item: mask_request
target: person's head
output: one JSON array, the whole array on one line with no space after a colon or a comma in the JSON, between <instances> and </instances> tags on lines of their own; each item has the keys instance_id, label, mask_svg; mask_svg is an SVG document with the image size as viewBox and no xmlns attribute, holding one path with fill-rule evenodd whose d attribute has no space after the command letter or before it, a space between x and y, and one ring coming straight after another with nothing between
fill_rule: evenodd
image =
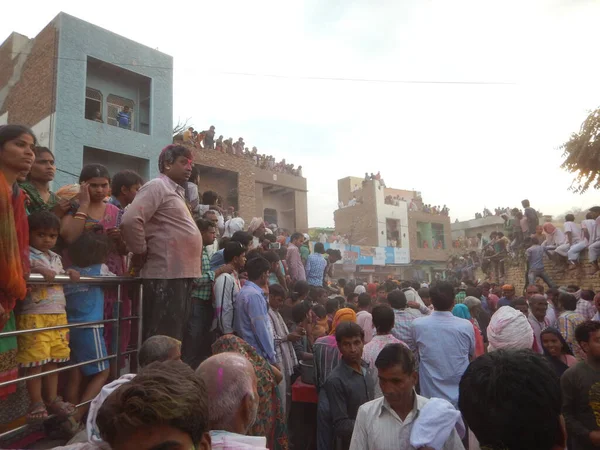
<instances>
[{"instance_id":1,"label":"person's head","mask_svg":"<svg viewBox=\"0 0 600 450\"><path fill-rule=\"evenodd\" d=\"M574 222L575 220L575 216L572 214L567 214L565 217L565 222Z\"/></svg>"},{"instance_id":2,"label":"person's head","mask_svg":"<svg viewBox=\"0 0 600 450\"><path fill-rule=\"evenodd\" d=\"M153 362L141 370L139 374L130 381L123 384L108 396L98 411L96 422L102 438L113 450L126 450L189 449L210 450L209 420L206 389L204 383L189 366L180 361Z\"/></svg>"},{"instance_id":3,"label":"person's head","mask_svg":"<svg viewBox=\"0 0 600 450\"><path fill-rule=\"evenodd\" d=\"M526 208L530 207L530 203L529 200L525 199L524 201L523 199L521 203L524 208Z\"/></svg>"},{"instance_id":4,"label":"person's head","mask_svg":"<svg viewBox=\"0 0 600 450\"><path fill-rule=\"evenodd\" d=\"M395 320L395 316L393 311L391 307L385 304L381 304L373 307L372 312L372 319L373 325L376 329L378 334L382 335L389 334L394 326Z\"/></svg>"},{"instance_id":5,"label":"person's head","mask_svg":"<svg viewBox=\"0 0 600 450\"><path fill-rule=\"evenodd\" d=\"M215 354L202 362L196 371L196 375L202 379L207 388L209 423L211 430L222 430L242 434L246 434L257 418L259 399L257 388L257 378L253 365L241 354L230 352Z\"/></svg>"},{"instance_id":6,"label":"person's head","mask_svg":"<svg viewBox=\"0 0 600 450\"><path fill-rule=\"evenodd\" d=\"M546 292L546 296L549 303L557 307L558 301L559 290L556 288L549 288Z\"/></svg>"},{"instance_id":7,"label":"person's head","mask_svg":"<svg viewBox=\"0 0 600 450\"><path fill-rule=\"evenodd\" d=\"M272 251L265 251L262 256L271 264L271 272L275 272L278 270L279 266L280 258L277 252L270 250Z\"/></svg>"},{"instance_id":8,"label":"person's head","mask_svg":"<svg viewBox=\"0 0 600 450\"><path fill-rule=\"evenodd\" d=\"M478 312L482 305L482 303L479 297L472 296L468 296L464 299L463 303L468 309L471 315L472 316L476 316Z\"/></svg>"},{"instance_id":9,"label":"person's head","mask_svg":"<svg viewBox=\"0 0 600 450\"><path fill-rule=\"evenodd\" d=\"M0 168L3 172L12 174L16 178L17 174L22 173L28 173L31 169L36 157L34 150L37 140L32 130L24 126L18 125L4 125L0 127Z\"/></svg>"},{"instance_id":10,"label":"person's head","mask_svg":"<svg viewBox=\"0 0 600 450\"><path fill-rule=\"evenodd\" d=\"M486 282L482 283L479 286L481 290L482 295L486 297L487 299L487 297L490 293L491 286L490 283Z\"/></svg>"},{"instance_id":11,"label":"person's head","mask_svg":"<svg viewBox=\"0 0 600 450\"><path fill-rule=\"evenodd\" d=\"M224 260L226 264L230 264L234 267L236 271L240 272L245 267L246 261L246 248L239 242L234 241L230 241L225 244L223 252Z\"/></svg>"},{"instance_id":12,"label":"person's head","mask_svg":"<svg viewBox=\"0 0 600 450\"><path fill-rule=\"evenodd\" d=\"M312 311L314 312L318 319L323 319L326 317L327 313L327 312L324 306L320 305L316 305L312 307Z\"/></svg>"},{"instance_id":13,"label":"person's head","mask_svg":"<svg viewBox=\"0 0 600 450\"><path fill-rule=\"evenodd\" d=\"M130 107L126 105L123 107L123 111L126 113L128 113L130 111Z\"/></svg>"},{"instance_id":14,"label":"person's head","mask_svg":"<svg viewBox=\"0 0 600 450\"><path fill-rule=\"evenodd\" d=\"M534 333L525 314L515 308L508 306L502 306L491 317L487 330L487 334L489 343L488 350L492 351L500 349L531 349L534 341Z\"/></svg>"},{"instance_id":15,"label":"person's head","mask_svg":"<svg viewBox=\"0 0 600 450\"><path fill-rule=\"evenodd\" d=\"M570 348L560 332L560 331L552 327L548 327L541 331L541 343L544 353L545 354L552 357L558 358L563 355L572 355Z\"/></svg>"},{"instance_id":16,"label":"person's head","mask_svg":"<svg viewBox=\"0 0 600 450\"><path fill-rule=\"evenodd\" d=\"M372 303L372 296L366 293L363 293L358 296L358 306L359 310L369 311L371 307Z\"/></svg>"},{"instance_id":17,"label":"person's head","mask_svg":"<svg viewBox=\"0 0 600 450\"><path fill-rule=\"evenodd\" d=\"M202 204L211 206L216 205L219 197L217 192L209 190L202 193Z\"/></svg>"},{"instance_id":18,"label":"person's head","mask_svg":"<svg viewBox=\"0 0 600 450\"><path fill-rule=\"evenodd\" d=\"M264 285L267 281L270 269L270 263L266 259L261 256L257 256L256 258L250 259L246 262L246 271L248 275L248 279L256 284L260 286Z\"/></svg>"},{"instance_id":19,"label":"person's head","mask_svg":"<svg viewBox=\"0 0 600 450\"><path fill-rule=\"evenodd\" d=\"M502 286L502 295L509 300L511 300L515 295L515 289L513 285L506 284Z\"/></svg>"},{"instance_id":20,"label":"person's head","mask_svg":"<svg viewBox=\"0 0 600 450\"><path fill-rule=\"evenodd\" d=\"M274 310L278 310L283 304L285 300L286 296L285 289L281 285L277 284L273 284L269 286L269 304Z\"/></svg>"},{"instance_id":21,"label":"person's head","mask_svg":"<svg viewBox=\"0 0 600 450\"><path fill-rule=\"evenodd\" d=\"M190 149L181 145L169 145L164 148L159 156L158 165L160 173L165 175L176 183L181 184L185 183L191 175L192 169L192 153Z\"/></svg>"},{"instance_id":22,"label":"person's head","mask_svg":"<svg viewBox=\"0 0 600 450\"><path fill-rule=\"evenodd\" d=\"M407 305L407 299L403 291L397 290L392 290L387 296L387 300L390 306L394 309L405 309Z\"/></svg>"},{"instance_id":23,"label":"person's head","mask_svg":"<svg viewBox=\"0 0 600 450\"><path fill-rule=\"evenodd\" d=\"M68 248L70 258L74 265L81 268L89 267L93 265L105 263L111 248L107 235L95 232L84 232L81 236L74 241Z\"/></svg>"},{"instance_id":24,"label":"person's head","mask_svg":"<svg viewBox=\"0 0 600 450\"><path fill-rule=\"evenodd\" d=\"M589 359L596 361L600 361L600 322L594 321L587 321L578 325L575 330L575 336L576 340Z\"/></svg>"},{"instance_id":25,"label":"person's head","mask_svg":"<svg viewBox=\"0 0 600 450\"><path fill-rule=\"evenodd\" d=\"M464 304L457 304L453 306L452 313L453 315L460 318L469 320L471 319L471 315L468 306Z\"/></svg>"},{"instance_id":26,"label":"person's head","mask_svg":"<svg viewBox=\"0 0 600 450\"><path fill-rule=\"evenodd\" d=\"M415 358L411 350L404 344L395 343L386 345L380 352L375 361L375 366L378 372L379 384L384 397L388 402L392 408L397 407L412 405L414 399L413 395L415 386L418 379L418 374L415 368Z\"/></svg>"},{"instance_id":27,"label":"person's head","mask_svg":"<svg viewBox=\"0 0 600 450\"><path fill-rule=\"evenodd\" d=\"M195 222L201 232L202 238L202 242L204 246L209 246L213 245L216 238L216 229L215 225L212 221L205 219L199 219Z\"/></svg>"},{"instance_id":28,"label":"person's head","mask_svg":"<svg viewBox=\"0 0 600 450\"><path fill-rule=\"evenodd\" d=\"M335 332L335 338L343 360L348 364L360 364L362 356L364 344L364 330L356 323L350 322L343 322L338 325Z\"/></svg>"},{"instance_id":29,"label":"person's head","mask_svg":"<svg viewBox=\"0 0 600 450\"><path fill-rule=\"evenodd\" d=\"M263 236L265 232L266 227L265 226L264 219L261 217L254 217L251 221L248 227L248 232L252 234L254 236L259 238Z\"/></svg>"},{"instance_id":30,"label":"person's head","mask_svg":"<svg viewBox=\"0 0 600 450\"><path fill-rule=\"evenodd\" d=\"M88 184L91 203L98 203L103 202L108 195L110 186L110 176L107 168L100 164L88 164L82 168L79 179L80 184L84 182Z\"/></svg>"},{"instance_id":31,"label":"person's head","mask_svg":"<svg viewBox=\"0 0 600 450\"><path fill-rule=\"evenodd\" d=\"M526 289L525 293L525 297L528 301L532 296L539 294L539 290L537 285L529 285Z\"/></svg>"},{"instance_id":32,"label":"person's head","mask_svg":"<svg viewBox=\"0 0 600 450\"><path fill-rule=\"evenodd\" d=\"M29 238L30 246L42 252L47 252L55 247L60 231L60 219L54 214L47 211L40 211L31 214L28 218L29 230Z\"/></svg>"},{"instance_id":33,"label":"person's head","mask_svg":"<svg viewBox=\"0 0 600 450\"><path fill-rule=\"evenodd\" d=\"M342 259L341 251L337 249L327 249L325 253L326 253L330 256L328 258L329 264L334 264Z\"/></svg>"},{"instance_id":34,"label":"person's head","mask_svg":"<svg viewBox=\"0 0 600 450\"><path fill-rule=\"evenodd\" d=\"M296 246L299 247L301 246L304 240L303 234L301 233L296 232L292 234L290 238L290 242Z\"/></svg>"},{"instance_id":35,"label":"person's head","mask_svg":"<svg viewBox=\"0 0 600 450\"><path fill-rule=\"evenodd\" d=\"M111 187L111 191L112 195L119 199L120 203L124 207L132 203L137 193L137 192L144 183L142 177L136 172L132 170L124 170L115 174L112 180Z\"/></svg>"},{"instance_id":36,"label":"person's head","mask_svg":"<svg viewBox=\"0 0 600 450\"><path fill-rule=\"evenodd\" d=\"M547 312L548 306L548 302L544 296L539 294L535 294L529 298L529 306L532 314L539 322L543 322Z\"/></svg>"},{"instance_id":37,"label":"person's head","mask_svg":"<svg viewBox=\"0 0 600 450\"><path fill-rule=\"evenodd\" d=\"M318 288L313 288L310 295L312 300L313 301L318 303L324 306L328 298L328 293L324 288L316 287Z\"/></svg>"},{"instance_id":38,"label":"person's head","mask_svg":"<svg viewBox=\"0 0 600 450\"><path fill-rule=\"evenodd\" d=\"M341 308L336 311L331 324L330 335L335 335L336 328L342 323L347 322L351 322L356 323L356 313L353 309L349 308Z\"/></svg>"},{"instance_id":39,"label":"person's head","mask_svg":"<svg viewBox=\"0 0 600 450\"><path fill-rule=\"evenodd\" d=\"M243 231L237 231L232 235L231 240L231 242L238 242L242 244L247 251L253 239L253 238L251 234L247 232Z\"/></svg>"},{"instance_id":40,"label":"person's head","mask_svg":"<svg viewBox=\"0 0 600 450\"><path fill-rule=\"evenodd\" d=\"M56 171L55 158L52 152L46 147L42 147L34 146L35 160L28 175L28 179L32 181L46 184L50 182L54 179Z\"/></svg>"},{"instance_id":41,"label":"person's head","mask_svg":"<svg viewBox=\"0 0 600 450\"><path fill-rule=\"evenodd\" d=\"M593 301L593 300L595 296L595 292L593 290L585 289L587 290L582 290L580 294L580 298L587 301Z\"/></svg>"},{"instance_id":42,"label":"person's head","mask_svg":"<svg viewBox=\"0 0 600 450\"><path fill-rule=\"evenodd\" d=\"M521 297L513 299L510 303L510 306L515 309L526 315L528 314L528 306L527 301L522 297Z\"/></svg>"},{"instance_id":43,"label":"person's head","mask_svg":"<svg viewBox=\"0 0 600 450\"><path fill-rule=\"evenodd\" d=\"M560 292L558 296L558 306L561 310L566 311L575 311L577 302L577 298L573 295L565 292Z\"/></svg>"},{"instance_id":44,"label":"person's head","mask_svg":"<svg viewBox=\"0 0 600 450\"><path fill-rule=\"evenodd\" d=\"M212 222L216 228L218 222L218 215L216 211L212 210L207 210L202 216L203 219Z\"/></svg>"},{"instance_id":45,"label":"person's head","mask_svg":"<svg viewBox=\"0 0 600 450\"><path fill-rule=\"evenodd\" d=\"M306 302L298 302L293 306L291 311L292 319L295 324L299 325L304 324L308 317L309 309ZM323 310L323 314L325 313L324 309L321 305L317 305L312 309L319 307ZM316 317L319 317L318 313Z\"/></svg>"},{"instance_id":46,"label":"person's head","mask_svg":"<svg viewBox=\"0 0 600 450\"><path fill-rule=\"evenodd\" d=\"M451 283L443 281L439 281L432 285L430 289L431 303L433 304L435 311L451 311L454 305L454 289Z\"/></svg>"},{"instance_id":47,"label":"person's head","mask_svg":"<svg viewBox=\"0 0 600 450\"><path fill-rule=\"evenodd\" d=\"M477 438L481 447L496 449L516 450L529 449L549 450L555 447L566 448L566 434L561 417L561 392L559 380L544 357L529 350L516 351L496 351L482 355L471 362L461 379L459 386L459 408L469 426Z\"/></svg>"},{"instance_id":48,"label":"person's head","mask_svg":"<svg viewBox=\"0 0 600 450\"><path fill-rule=\"evenodd\" d=\"M314 253L323 254L325 253L324 243L318 242L314 244Z\"/></svg>"},{"instance_id":49,"label":"person's head","mask_svg":"<svg viewBox=\"0 0 600 450\"><path fill-rule=\"evenodd\" d=\"M142 368L154 362L162 362L170 360L181 360L181 341L165 335L155 335L145 340L138 353L138 362L140 367Z\"/></svg>"},{"instance_id":50,"label":"person's head","mask_svg":"<svg viewBox=\"0 0 600 450\"><path fill-rule=\"evenodd\" d=\"M347 281L347 280L343 278L339 278L341 279L338 279L338 285L341 289L342 288L346 287Z\"/></svg>"},{"instance_id":51,"label":"person's head","mask_svg":"<svg viewBox=\"0 0 600 450\"><path fill-rule=\"evenodd\" d=\"M359 294L352 292L347 295L346 300L348 304L356 305L358 300Z\"/></svg>"},{"instance_id":52,"label":"person's head","mask_svg":"<svg viewBox=\"0 0 600 450\"><path fill-rule=\"evenodd\" d=\"M377 301L380 302L386 302L387 300L387 293L386 288L384 284L380 284L377 289Z\"/></svg>"},{"instance_id":53,"label":"person's head","mask_svg":"<svg viewBox=\"0 0 600 450\"><path fill-rule=\"evenodd\" d=\"M336 311L338 311L340 307L337 298L328 298L325 305L326 310L327 314L332 315L336 313Z\"/></svg>"},{"instance_id":54,"label":"person's head","mask_svg":"<svg viewBox=\"0 0 600 450\"><path fill-rule=\"evenodd\" d=\"M595 219L600 216L600 206L595 206L589 209L589 210L593 215L592 219Z\"/></svg>"},{"instance_id":55,"label":"person's head","mask_svg":"<svg viewBox=\"0 0 600 450\"><path fill-rule=\"evenodd\" d=\"M429 288L419 288L418 293L419 297L423 300L424 304L427 306L431 305L430 291Z\"/></svg>"}]
</instances>

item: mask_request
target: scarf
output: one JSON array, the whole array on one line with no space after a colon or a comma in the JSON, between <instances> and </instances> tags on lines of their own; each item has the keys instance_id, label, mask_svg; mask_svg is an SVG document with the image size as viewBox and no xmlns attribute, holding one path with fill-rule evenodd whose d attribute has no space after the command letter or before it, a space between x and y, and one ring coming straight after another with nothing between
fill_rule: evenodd
<instances>
[{"instance_id":1,"label":"scarf","mask_svg":"<svg viewBox=\"0 0 600 450\"><path fill-rule=\"evenodd\" d=\"M298 361L294 350L291 343L287 341L285 342L280 342L279 347L281 351L281 356L283 364L283 369L287 371L287 375L291 376L294 372L294 367L298 365ZM271 308L269 308L269 316L273 325L276 338L281 339L289 335L289 331L283 319L279 313Z\"/></svg>"},{"instance_id":2,"label":"scarf","mask_svg":"<svg viewBox=\"0 0 600 450\"><path fill-rule=\"evenodd\" d=\"M329 335L335 336L336 327L342 322L350 321L356 323L356 312L349 308L343 308L337 311L332 322L331 329Z\"/></svg>"},{"instance_id":3,"label":"scarf","mask_svg":"<svg viewBox=\"0 0 600 450\"><path fill-rule=\"evenodd\" d=\"M25 194L15 185L13 189L8 183L3 173L0 170L0 274L0 304L7 313L13 310L17 301L25 298L27 291L25 277L29 272L29 237L27 219L25 208Z\"/></svg>"},{"instance_id":4,"label":"scarf","mask_svg":"<svg viewBox=\"0 0 600 450\"><path fill-rule=\"evenodd\" d=\"M453 307L452 312L452 314L457 317L464 319L471 320L471 316L469 310L469 308L464 304L457 304Z\"/></svg>"}]
</instances>

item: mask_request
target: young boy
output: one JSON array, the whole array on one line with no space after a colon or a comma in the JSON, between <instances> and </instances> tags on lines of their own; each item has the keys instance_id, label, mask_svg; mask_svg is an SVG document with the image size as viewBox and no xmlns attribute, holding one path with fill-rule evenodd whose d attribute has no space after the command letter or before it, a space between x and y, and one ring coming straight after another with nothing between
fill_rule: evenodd
<instances>
[{"instance_id":1,"label":"young boy","mask_svg":"<svg viewBox=\"0 0 600 450\"><path fill-rule=\"evenodd\" d=\"M142 177L134 171L130 170L124 170L115 174L112 179L111 186L111 196L108 202L116 206L123 211L129 204L131 204L138 191L144 183Z\"/></svg>"},{"instance_id":2,"label":"young boy","mask_svg":"<svg viewBox=\"0 0 600 450\"><path fill-rule=\"evenodd\" d=\"M537 238L533 237L526 240L531 244L525 252L527 257L529 270L527 275L529 284L534 285L537 278L541 278L551 288L556 286L545 271L543 259L544 253L544 248L540 246Z\"/></svg>"},{"instance_id":3,"label":"young boy","mask_svg":"<svg viewBox=\"0 0 600 450\"><path fill-rule=\"evenodd\" d=\"M600 354L600 322L586 321L577 326L575 330L575 338L587 356L587 361L582 361L567 369L561 377L562 403L562 413L564 417L569 437L573 440L574 448L581 449L591 449L600 446L600 427L597 420L597 415L600 408Z\"/></svg>"},{"instance_id":4,"label":"young boy","mask_svg":"<svg viewBox=\"0 0 600 450\"><path fill-rule=\"evenodd\" d=\"M230 264L233 268L232 274L224 272L215 278L213 292L214 292L213 303L215 314L212 325L211 331L217 330L220 335L233 333L234 329L234 307L236 298L241 288L239 277L239 272L243 270L246 263L246 248L238 242L231 241L225 245L223 253L225 264Z\"/></svg>"},{"instance_id":5,"label":"young boy","mask_svg":"<svg viewBox=\"0 0 600 450\"><path fill-rule=\"evenodd\" d=\"M31 273L41 274L47 282L51 282L57 274L68 274L72 280L79 280L79 273L71 269L64 271L60 256L50 250L56 245L60 229L60 221L57 216L47 211L32 213L28 218L30 234L30 257ZM17 361L25 371L25 375L33 375L57 369L57 364L70 360L69 337L69 329L56 329L47 331L18 335L18 346ZM67 324L66 301L62 285L33 285L30 292L20 306L16 320L18 330L52 327ZM49 413L64 417L72 415L75 410L73 404L65 402L57 395L58 373L27 380L27 387L31 402L27 417L28 422L41 422L48 418ZM41 396L43 383L45 396Z\"/></svg>"}]
</instances>

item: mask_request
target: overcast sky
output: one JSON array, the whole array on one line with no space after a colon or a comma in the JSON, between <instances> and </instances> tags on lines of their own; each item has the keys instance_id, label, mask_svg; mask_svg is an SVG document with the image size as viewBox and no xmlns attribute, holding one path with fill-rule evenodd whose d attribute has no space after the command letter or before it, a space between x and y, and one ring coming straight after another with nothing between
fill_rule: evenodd
<instances>
[{"instance_id":1,"label":"overcast sky","mask_svg":"<svg viewBox=\"0 0 600 450\"><path fill-rule=\"evenodd\" d=\"M154 3L131 1L107 4L65 0L27 2L26 12L20 2L4 2L0 30L2 42L13 30L33 38L60 10L174 56L174 119L190 117L197 130L213 125L226 137L243 137L248 145L302 167L308 182L309 226L332 226L337 200L337 178L380 171L388 186L421 191L426 204L448 204L453 219L468 219L484 207L517 206L524 197L546 214L559 214L571 208L600 204L599 192L577 195L567 191L573 177L560 169L560 145L578 128L588 112L600 105L599 59L594 52L600 9L600 2L581 0L472 1L440 0L178 1ZM471 82L483 84L405 83L398 81Z\"/></svg>"}]
</instances>

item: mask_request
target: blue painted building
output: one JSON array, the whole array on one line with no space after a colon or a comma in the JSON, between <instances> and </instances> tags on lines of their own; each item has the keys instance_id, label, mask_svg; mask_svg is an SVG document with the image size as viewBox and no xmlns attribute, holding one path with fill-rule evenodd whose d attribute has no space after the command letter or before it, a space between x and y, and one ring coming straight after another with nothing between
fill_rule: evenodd
<instances>
[{"instance_id":1,"label":"blue painted building","mask_svg":"<svg viewBox=\"0 0 600 450\"><path fill-rule=\"evenodd\" d=\"M136 170L146 179L156 176L158 155L163 147L172 141L173 82L173 60L170 56L64 13L60 14L32 40L15 33L0 47L0 65L4 63L1 50L6 47L12 56L13 72L5 87L0 76L0 123L22 123L33 128L42 144L54 151L58 169L54 187L75 182L83 165L91 163L101 163L108 167L111 175L125 168ZM37 105L30 101L21 102L23 95L38 97ZM128 111L120 126L117 117Z\"/></svg>"}]
</instances>

